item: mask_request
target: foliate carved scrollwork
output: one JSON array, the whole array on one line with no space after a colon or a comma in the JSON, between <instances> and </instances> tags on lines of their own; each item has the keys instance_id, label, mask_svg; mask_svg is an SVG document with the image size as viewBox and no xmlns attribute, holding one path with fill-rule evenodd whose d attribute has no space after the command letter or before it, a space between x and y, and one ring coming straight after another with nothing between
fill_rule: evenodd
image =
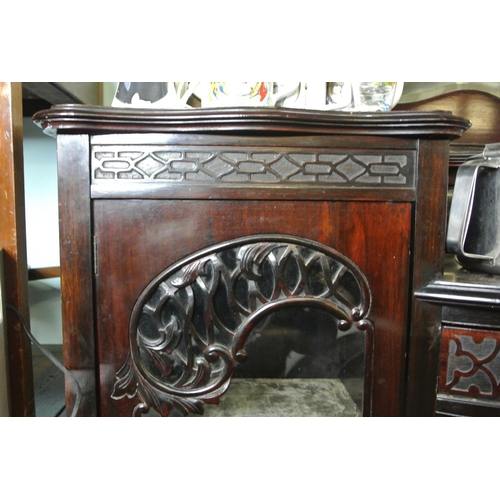
<instances>
[{"instance_id":1,"label":"foliate carved scrollwork","mask_svg":"<svg viewBox=\"0 0 500 500\"><path fill-rule=\"evenodd\" d=\"M490 336L485 332L478 333L473 331L446 329L444 338L445 342L443 354L446 358L446 372L441 375L440 390L451 393L491 399L500 398L500 340L497 333L493 332Z\"/></svg>"},{"instance_id":2,"label":"foliate carved scrollwork","mask_svg":"<svg viewBox=\"0 0 500 500\"><path fill-rule=\"evenodd\" d=\"M256 324L268 314L285 307L317 307L333 315L337 319L338 329L346 331L354 327L372 336L372 323L367 319L370 309L371 297L367 280L357 266L343 255L329 247L307 239L277 235L260 235L229 241L194 254L164 271L148 285L137 301L132 312L129 331L130 351L128 358L117 373L112 397L117 400L124 397L138 398L139 402L134 409L135 416L153 409L165 417L174 409L182 414L203 412L203 403L216 403L228 387L235 365L246 360L245 341Z\"/></svg>"},{"instance_id":3,"label":"foliate carved scrollwork","mask_svg":"<svg viewBox=\"0 0 500 500\"><path fill-rule=\"evenodd\" d=\"M293 184L299 182L320 183L343 186L413 187L415 158L413 152L403 151L399 152L391 151L384 154L379 151L353 154L326 150L322 152L298 151L282 152L257 149L241 150L231 149L224 151L191 147L180 148L142 145L138 146L124 146L94 145L92 152L92 169L94 181L110 179L123 180L173 181L192 183L226 183Z\"/></svg>"}]
</instances>

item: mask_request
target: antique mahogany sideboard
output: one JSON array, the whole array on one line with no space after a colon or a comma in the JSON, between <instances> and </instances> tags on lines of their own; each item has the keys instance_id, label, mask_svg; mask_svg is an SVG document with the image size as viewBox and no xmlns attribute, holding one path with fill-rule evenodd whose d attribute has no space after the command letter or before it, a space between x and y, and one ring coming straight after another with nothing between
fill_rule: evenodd
<instances>
[{"instance_id":1,"label":"antique mahogany sideboard","mask_svg":"<svg viewBox=\"0 0 500 500\"><path fill-rule=\"evenodd\" d=\"M445 256L444 274L417 292L419 298L442 307L442 328L436 408L436 416L500 416L500 280L498 275L472 271L462 268L451 253ZM500 143L500 99L497 95L484 91L463 89L440 94L418 101L399 104L395 109L407 111L432 111L445 109L470 120L471 126L467 133L450 145L450 171L449 194L453 194L456 171L463 162L472 156L481 155L486 144Z\"/></svg>"},{"instance_id":2,"label":"antique mahogany sideboard","mask_svg":"<svg viewBox=\"0 0 500 500\"><path fill-rule=\"evenodd\" d=\"M119 416L198 414L224 400L238 380L302 380L307 373L310 393L325 378L340 380L363 416L431 416L435 412L442 306L419 296L418 292L442 277L446 218L449 143L469 127L469 121L447 112L340 113L282 109L195 109L175 111L109 108L64 104L36 114L33 119L48 133L57 134L59 178L61 260L64 354L66 366L76 375L82 392L78 415ZM67 380L68 412L75 404L75 387ZM336 367L327 369L329 355L336 360ZM315 355L309 371L303 361ZM296 365L287 364L293 353Z\"/></svg>"}]
</instances>

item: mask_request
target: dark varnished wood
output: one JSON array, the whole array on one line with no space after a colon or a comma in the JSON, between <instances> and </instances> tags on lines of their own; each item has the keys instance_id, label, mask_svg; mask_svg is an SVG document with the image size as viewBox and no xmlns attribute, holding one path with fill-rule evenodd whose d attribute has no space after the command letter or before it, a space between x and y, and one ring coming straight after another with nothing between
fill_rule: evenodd
<instances>
[{"instance_id":1,"label":"dark varnished wood","mask_svg":"<svg viewBox=\"0 0 500 500\"><path fill-rule=\"evenodd\" d=\"M494 417L500 417L500 407L492 407L491 405L476 401L467 400L456 398L447 398L437 395L436 416L441 417L455 417L459 416L464 417L485 417L489 418Z\"/></svg>"},{"instance_id":2,"label":"dark varnished wood","mask_svg":"<svg viewBox=\"0 0 500 500\"><path fill-rule=\"evenodd\" d=\"M439 386L437 391L436 408L436 415L489 416L498 416L500 412L498 395L489 397L484 395L475 398L474 390L479 390L472 383L470 395L452 389L451 374L450 370L455 370L455 358L450 349L450 345L454 349L459 345L457 339L464 335L472 339L479 345L486 343L491 346L494 339L498 339L498 330L500 323L500 292L498 276L469 271L461 268L450 254L445 260L445 268L443 276L439 276L417 291L418 301L424 300L442 312L443 335L440 340L430 344L433 359L440 352ZM486 144L500 142L500 99L496 96L484 92L472 90L466 91L462 90L448 93L416 102L401 104L395 108L399 110L433 110L448 109L461 116L467 117L471 122L471 128L458 140L453 142L450 147L450 188L453 189L456 172L460 164L472 156L481 154ZM487 369L483 370L481 363L466 354L461 357L463 366L473 366L483 378L491 375ZM433 362L432 367L434 377L437 363ZM472 377L466 378L468 383L473 381Z\"/></svg>"},{"instance_id":3,"label":"dark varnished wood","mask_svg":"<svg viewBox=\"0 0 500 500\"><path fill-rule=\"evenodd\" d=\"M445 170L431 167L447 164L448 152L448 144L444 143L435 144L423 143L420 149L420 168L425 169L424 165L430 166L428 176L419 176L417 189L418 193L415 209L415 244L413 258L413 290L417 290L430 281L437 278L442 273L445 241L446 211L446 200L442 195L447 189L448 176ZM421 414L433 415L439 348L439 338L441 318L441 308L417 300L413 301L413 308L411 318L411 335L408 353L408 380L407 415L414 416Z\"/></svg>"},{"instance_id":4,"label":"dark varnished wood","mask_svg":"<svg viewBox=\"0 0 500 500\"><path fill-rule=\"evenodd\" d=\"M500 373L499 369L494 366L496 358L500 358L500 331L496 330L477 329L452 326L444 326L442 334L442 344L438 387L440 394L453 395L476 398L494 403L500 407L500 385L497 381ZM482 380L476 380L467 387L460 379L464 377L470 379L474 370L482 375L489 375ZM465 364L455 363L454 357L468 358L469 363ZM454 367L454 373L448 373L448 366ZM489 345L487 349L480 348L486 341Z\"/></svg>"},{"instance_id":5,"label":"dark varnished wood","mask_svg":"<svg viewBox=\"0 0 500 500\"><path fill-rule=\"evenodd\" d=\"M500 127L500 99L496 96L485 92L474 90L457 90L415 102L398 104L394 109L398 111L430 111L447 110L458 116L467 117L471 123L470 130L454 143L453 148L457 148L458 145L469 144L484 144L493 143L498 141L498 131Z\"/></svg>"},{"instance_id":6,"label":"dark varnished wood","mask_svg":"<svg viewBox=\"0 0 500 500\"><path fill-rule=\"evenodd\" d=\"M285 234L303 237L331 246L355 261L365 274L372 288L373 302L370 318L375 326L375 349L373 359L373 389L369 415L429 415L433 413L437 369L434 345L440 329L440 309L427 301L413 301L414 291L436 277L442 268L449 140L460 136L469 123L449 113L422 113L352 114L266 109L233 109L176 111L115 109L78 106L57 106L33 117L46 132L58 134L61 210L61 263L66 364L82 376L86 401L80 414L128 415L134 403L124 398L118 401L110 399L116 373L128 351L128 323L134 303L153 277L179 260L210 245L253 234ZM357 155L403 151L416 157L414 180L405 187L331 185L325 182L300 182L290 187L285 180L269 186L252 180L225 185L223 179L206 182L176 182L159 178L119 180L93 179L89 163L93 146L106 143L112 146L149 145L222 147L265 152L274 147L284 152L299 149ZM96 243L96 259L91 258Z\"/></svg>"},{"instance_id":7,"label":"dark varnished wood","mask_svg":"<svg viewBox=\"0 0 500 500\"><path fill-rule=\"evenodd\" d=\"M494 330L467 328L452 325L443 327L442 337L437 400L437 411L451 414L469 416L500 416L500 391L498 361L500 357L500 331Z\"/></svg>"},{"instance_id":8,"label":"dark varnished wood","mask_svg":"<svg viewBox=\"0 0 500 500\"><path fill-rule=\"evenodd\" d=\"M408 287L409 229L411 222L411 209L408 204L339 202L335 203L224 201L185 201L181 203L161 200L149 201L99 201L95 202L95 229L99 250L99 272L96 280L99 299L97 308L99 357L101 366L102 410L105 414L131 413L132 400L112 401L109 396L113 386L115 373L126 357L129 319L132 308L140 293L153 277L185 256L213 244L237 237L263 233L279 233L305 237L328 245L347 255L360 266L370 282L374 299L371 317L376 326L375 339L373 414L400 415L405 413L401 397L405 381L404 361L406 318L404 303L408 301ZM391 226L390 236L375 244L380 226L386 224ZM135 237L126 244L116 246L120 234L131 234ZM376 255L370 248L376 245ZM388 395L399 394L396 398Z\"/></svg>"},{"instance_id":9,"label":"dark varnished wood","mask_svg":"<svg viewBox=\"0 0 500 500\"><path fill-rule=\"evenodd\" d=\"M250 134L238 135L238 139L218 133L202 134L171 133L167 134L123 134L97 135L92 137L92 163L95 156L103 154L117 156L127 154L115 144L125 144L135 152L153 152L157 158L160 151L173 151L193 155L193 150L209 154L241 154L247 152L265 153L272 156L289 155L308 155L311 161L317 160L318 168L326 168L325 156L335 155L345 157L356 148L359 153L355 158L356 162L383 154L391 157L398 155L407 156L407 169L409 174L416 160L417 141L413 138L387 137L369 137L361 146L355 136L335 135L280 135L273 134L254 136ZM243 189L245 199L278 199L299 200L350 199L406 201L414 200L414 178L408 178L406 185L377 183L381 189L375 190L371 184L351 184L348 189L337 189L349 186L347 184L312 181L305 178L299 182L284 182L277 180L248 182L244 175L239 183L233 179L229 182L218 179L203 179L196 181L163 180L159 178L139 180L129 176L118 181L107 178L92 178L91 193L93 198L158 198L195 199L199 198L220 199L241 199Z\"/></svg>"},{"instance_id":10,"label":"dark varnished wood","mask_svg":"<svg viewBox=\"0 0 500 500\"><path fill-rule=\"evenodd\" d=\"M417 296L429 301L433 301L446 306L462 306L492 312L500 312L500 281L497 275L488 274L469 270L462 268L453 255L449 254L445 256L445 262L443 275L437 279L430 282L424 287L417 292Z\"/></svg>"},{"instance_id":11,"label":"dark varnished wood","mask_svg":"<svg viewBox=\"0 0 500 500\"><path fill-rule=\"evenodd\" d=\"M55 105L49 110L36 113L32 119L51 135L57 130L72 133L86 132L95 134L123 132L131 133L138 132L159 132L194 133L241 132L267 135L271 133L308 134L319 134L393 136L438 136L456 139L470 126L467 122L449 112L431 113L424 112L374 113L315 112L307 110L294 110L286 108L222 108L210 109L198 108L182 110L112 108L75 105Z\"/></svg>"},{"instance_id":12,"label":"dark varnished wood","mask_svg":"<svg viewBox=\"0 0 500 500\"><path fill-rule=\"evenodd\" d=\"M58 162L60 179L59 188L59 208L61 213L60 236L61 257L60 261L61 281L63 334L63 353L66 368L73 370L82 391L82 402L79 415L95 416L97 411L95 376L95 363L93 322L93 292L92 273L93 265L92 248L91 207L88 195L89 176L88 165L89 148L88 137L84 135L63 136L58 139ZM75 388L71 380L66 380L67 411L69 415L73 408Z\"/></svg>"},{"instance_id":13,"label":"dark varnished wood","mask_svg":"<svg viewBox=\"0 0 500 500\"><path fill-rule=\"evenodd\" d=\"M449 160L450 170L450 185L453 186L457 168L470 157L482 153L485 144L496 143L500 141L500 99L495 95L476 90L457 90L418 101L398 104L394 109L400 111L428 111L450 110L454 115L465 117L471 122L471 126L463 136L452 142L450 146L450 156Z\"/></svg>"},{"instance_id":14,"label":"dark varnished wood","mask_svg":"<svg viewBox=\"0 0 500 500\"><path fill-rule=\"evenodd\" d=\"M5 283L5 301L19 310L29 326L29 317L27 259L25 225L23 146L22 140L23 134L21 88L21 84L0 81L0 246L3 250ZM23 331L19 319L10 309L6 315L10 387L10 411L13 416L34 416L33 372L31 361L31 343Z\"/></svg>"},{"instance_id":15,"label":"dark varnished wood","mask_svg":"<svg viewBox=\"0 0 500 500\"><path fill-rule=\"evenodd\" d=\"M28 117L32 116L38 111L46 109L52 105L73 103L98 105L101 101L101 84L97 82L22 82L23 116Z\"/></svg>"},{"instance_id":16,"label":"dark varnished wood","mask_svg":"<svg viewBox=\"0 0 500 500\"><path fill-rule=\"evenodd\" d=\"M58 265L53 267L35 268L30 268L28 271L28 278L30 281L35 280L51 278L56 278L60 277L60 269Z\"/></svg>"},{"instance_id":17,"label":"dark varnished wood","mask_svg":"<svg viewBox=\"0 0 500 500\"><path fill-rule=\"evenodd\" d=\"M500 416L500 408L497 384L492 381L493 395L481 394L473 385L469 393L455 390L452 383L449 390L450 379L448 375L448 365L453 357L449 352L456 337L468 337L478 346L485 342L492 346L495 342L500 343L500 335L498 331L500 323L500 285L498 276L469 271L461 268L452 255L446 255L443 276L430 282L416 293L419 298L442 308L443 334L440 343L439 384L436 403L436 411L438 415L472 416ZM471 369L475 365L466 354L463 358L466 362L462 366ZM479 356L476 368L480 371L485 354ZM486 368L495 369L493 363Z\"/></svg>"}]
</instances>

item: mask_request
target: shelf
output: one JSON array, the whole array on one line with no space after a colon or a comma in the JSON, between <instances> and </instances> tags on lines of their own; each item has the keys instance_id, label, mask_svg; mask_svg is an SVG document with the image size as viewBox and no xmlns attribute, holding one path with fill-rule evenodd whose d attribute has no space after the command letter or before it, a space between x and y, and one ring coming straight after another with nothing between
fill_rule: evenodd
<instances>
[{"instance_id":1,"label":"shelf","mask_svg":"<svg viewBox=\"0 0 500 500\"><path fill-rule=\"evenodd\" d=\"M97 105L101 104L101 84L97 82L22 82L23 112L23 117L30 117L38 111L47 109L56 104L82 104Z\"/></svg>"},{"instance_id":2,"label":"shelf","mask_svg":"<svg viewBox=\"0 0 500 500\"><path fill-rule=\"evenodd\" d=\"M233 379L226 394L221 399L219 405L206 404L203 417L352 417L358 417L362 416L361 410L357 406L341 380L337 379L262 379ZM362 381L358 380L358 385L362 385Z\"/></svg>"}]
</instances>

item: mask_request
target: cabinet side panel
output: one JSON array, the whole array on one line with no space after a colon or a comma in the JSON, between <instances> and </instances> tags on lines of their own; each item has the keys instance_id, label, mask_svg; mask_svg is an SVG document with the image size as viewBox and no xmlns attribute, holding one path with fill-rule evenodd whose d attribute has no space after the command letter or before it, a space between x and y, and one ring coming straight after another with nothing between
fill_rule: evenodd
<instances>
[{"instance_id":1,"label":"cabinet side panel","mask_svg":"<svg viewBox=\"0 0 500 500\"><path fill-rule=\"evenodd\" d=\"M441 276L443 269L446 223L446 201L448 177L448 142L440 141L422 141L419 150L417 192L415 208L415 225L413 261L413 281L412 294L433 280ZM410 343L408 357L409 361L407 399L407 416L433 416L435 407L439 356L439 342L441 327L441 306L414 298L412 311Z\"/></svg>"},{"instance_id":2,"label":"cabinet side panel","mask_svg":"<svg viewBox=\"0 0 500 500\"><path fill-rule=\"evenodd\" d=\"M88 195L89 177L89 140L87 135L59 135L58 140L59 197L60 219L62 317L63 327L63 346L65 366L72 371L79 383L82 393L82 398L77 415L96 416L95 357L93 330L93 269L90 200ZM76 396L73 381L66 379L67 412L71 414Z\"/></svg>"}]
</instances>

